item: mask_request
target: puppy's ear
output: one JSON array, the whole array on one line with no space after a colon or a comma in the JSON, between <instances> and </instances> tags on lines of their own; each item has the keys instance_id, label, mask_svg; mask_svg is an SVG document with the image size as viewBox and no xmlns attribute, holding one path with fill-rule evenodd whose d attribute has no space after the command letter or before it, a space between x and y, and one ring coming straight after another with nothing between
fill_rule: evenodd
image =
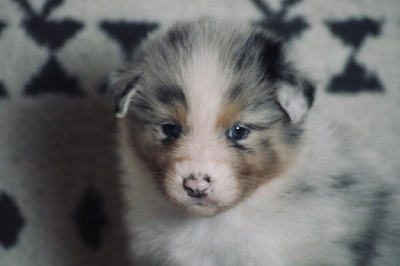
<instances>
[{"instance_id":1,"label":"puppy's ear","mask_svg":"<svg viewBox=\"0 0 400 266\"><path fill-rule=\"evenodd\" d=\"M278 82L277 91L277 97L278 101L289 117L292 123L296 123L300 122L311 107L313 103L315 95L315 87L307 80L301 77L296 74L290 74L288 77L284 78Z\"/></svg>"},{"instance_id":2,"label":"puppy's ear","mask_svg":"<svg viewBox=\"0 0 400 266\"><path fill-rule=\"evenodd\" d=\"M114 100L115 107L114 108L114 112L118 118L123 118L126 114L128 110L132 97L136 94L136 86L140 79L138 73L136 73L132 70L130 71L126 69L118 69L110 74L108 78L108 83L109 91L112 96Z\"/></svg>"},{"instance_id":3,"label":"puppy's ear","mask_svg":"<svg viewBox=\"0 0 400 266\"><path fill-rule=\"evenodd\" d=\"M315 91L314 86L300 75L292 66L291 62L287 58L287 48L283 40L260 28L257 27L249 39L251 47L255 47L259 52L259 60L263 69L265 77L276 84L276 96L279 103L294 124L301 121L304 116L312 105L313 104Z\"/></svg>"}]
</instances>

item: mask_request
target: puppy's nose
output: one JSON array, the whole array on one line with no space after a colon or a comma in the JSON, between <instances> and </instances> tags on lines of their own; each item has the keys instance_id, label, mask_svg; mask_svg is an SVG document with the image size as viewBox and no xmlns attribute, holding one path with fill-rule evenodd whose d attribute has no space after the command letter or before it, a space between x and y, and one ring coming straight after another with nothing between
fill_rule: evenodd
<instances>
[{"instance_id":1,"label":"puppy's nose","mask_svg":"<svg viewBox=\"0 0 400 266\"><path fill-rule=\"evenodd\" d=\"M194 175L190 175L189 177L184 180L183 185L184 189L186 190L188 195L191 197L198 198L202 198L204 197L210 192L211 188L211 178L207 175L195 177Z\"/></svg>"}]
</instances>

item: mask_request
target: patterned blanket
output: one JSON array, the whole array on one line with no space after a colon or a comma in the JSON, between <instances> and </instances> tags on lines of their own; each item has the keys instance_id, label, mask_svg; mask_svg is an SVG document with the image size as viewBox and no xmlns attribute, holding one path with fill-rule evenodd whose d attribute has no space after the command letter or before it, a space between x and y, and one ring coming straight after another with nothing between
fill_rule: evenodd
<instances>
[{"instance_id":1,"label":"patterned blanket","mask_svg":"<svg viewBox=\"0 0 400 266\"><path fill-rule=\"evenodd\" d=\"M350 127L352 133L380 151L395 165L400 165L400 4L397 0L341 0L331 1L309 0L124 0L0 0L0 265L130 265L126 253L126 234L123 228L114 137L116 119L112 113L112 106L105 93L104 79L109 71L120 62L130 58L135 48L151 31L179 20L185 20L207 15L254 23L276 32L292 44L294 57L300 67L316 81L319 90L315 109L334 121Z\"/></svg>"}]
</instances>

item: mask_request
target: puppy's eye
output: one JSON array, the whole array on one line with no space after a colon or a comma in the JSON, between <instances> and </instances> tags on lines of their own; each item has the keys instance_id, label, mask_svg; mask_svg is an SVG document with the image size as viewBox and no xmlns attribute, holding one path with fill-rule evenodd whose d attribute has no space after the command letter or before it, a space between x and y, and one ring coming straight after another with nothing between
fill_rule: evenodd
<instances>
[{"instance_id":1,"label":"puppy's eye","mask_svg":"<svg viewBox=\"0 0 400 266\"><path fill-rule=\"evenodd\" d=\"M173 140L179 138L179 137L181 133L181 128L180 126L173 123L166 123L162 124L162 130L165 135L168 139Z\"/></svg>"},{"instance_id":2,"label":"puppy's eye","mask_svg":"<svg viewBox=\"0 0 400 266\"><path fill-rule=\"evenodd\" d=\"M245 139L248 135L249 133L249 129L245 127L236 125L233 125L228 131L228 137L233 140L237 140L236 141Z\"/></svg>"}]
</instances>

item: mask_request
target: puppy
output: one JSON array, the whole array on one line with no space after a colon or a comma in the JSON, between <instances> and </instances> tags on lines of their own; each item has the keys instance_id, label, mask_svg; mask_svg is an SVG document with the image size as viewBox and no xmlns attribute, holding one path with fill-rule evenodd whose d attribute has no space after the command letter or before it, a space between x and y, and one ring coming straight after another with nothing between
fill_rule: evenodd
<instances>
[{"instance_id":1,"label":"puppy","mask_svg":"<svg viewBox=\"0 0 400 266\"><path fill-rule=\"evenodd\" d=\"M119 151L123 173L122 178L124 200L126 205L126 223L131 236L131 254L138 265L400 265L400 191L398 177L380 157L366 147L354 144L346 134L327 125L325 120L309 111L314 101L315 89L311 82L295 69L287 57L282 41L260 28L203 18L194 22L182 23L150 35L148 41L139 48L130 62L110 75L109 83L116 105L116 114L120 118Z\"/></svg>"}]
</instances>

